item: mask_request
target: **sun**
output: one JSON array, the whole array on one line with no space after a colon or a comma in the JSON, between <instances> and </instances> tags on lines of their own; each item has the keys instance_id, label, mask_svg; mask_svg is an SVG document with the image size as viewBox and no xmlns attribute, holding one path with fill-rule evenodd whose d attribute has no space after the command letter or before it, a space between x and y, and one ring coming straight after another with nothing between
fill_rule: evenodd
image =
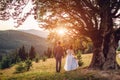
<instances>
[{"instance_id":1,"label":"sun","mask_svg":"<svg viewBox=\"0 0 120 80\"><path fill-rule=\"evenodd\" d=\"M64 35L65 31L63 29L59 29L61 30L58 30L58 34L63 35Z\"/></svg>"},{"instance_id":2,"label":"sun","mask_svg":"<svg viewBox=\"0 0 120 80\"><path fill-rule=\"evenodd\" d=\"M67 30L66 28L59 28L55 31L57 31L58 35L62 36L66 34Z\"/></svg>"}]
</instances>

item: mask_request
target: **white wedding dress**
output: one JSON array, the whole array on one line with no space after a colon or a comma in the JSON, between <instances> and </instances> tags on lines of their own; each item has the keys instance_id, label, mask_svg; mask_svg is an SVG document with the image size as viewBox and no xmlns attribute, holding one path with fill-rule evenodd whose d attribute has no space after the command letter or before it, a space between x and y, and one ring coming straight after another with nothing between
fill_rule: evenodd
<instances>
[{"instance_id":1,"label":"white wedding dress","mask_svg":"<svg viewBox=\"0 0 120 80\"><path fill-rule=\"evenodd\" d=\"M67 71L74 70L77 68L78 68L78 61L74 58L73 53L74 55L74 51L70 49L69 49L65 52L67 52L67 56L66 57L64 69Z\"/></svg>"}]
</instances>

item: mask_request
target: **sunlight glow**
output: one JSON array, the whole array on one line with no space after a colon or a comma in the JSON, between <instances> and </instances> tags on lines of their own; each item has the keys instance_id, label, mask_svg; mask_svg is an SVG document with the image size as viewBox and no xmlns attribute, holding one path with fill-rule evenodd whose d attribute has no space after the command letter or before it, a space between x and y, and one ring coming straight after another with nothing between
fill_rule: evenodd
<instances>
[{"instance_id":1,"label":"sunlight glow","mask_svg":"<svg viewBox=\"0 0 120 80\"><path fill-rule=\"evenodd\" d=\"M64 34L64 30L61 29L57 32L62 35Z\"/></svg>"},{"instance_id":2,"label":"sunlight glow","mask_svg":"<svg viewBox=\"0 0 120 80\"><path fill-rule=\"evenodd\" d=\"M58 35L62 36L66 34L67 30L66 28L59 28L55 31L57 31Z\"/></svg>"}]
</instances>

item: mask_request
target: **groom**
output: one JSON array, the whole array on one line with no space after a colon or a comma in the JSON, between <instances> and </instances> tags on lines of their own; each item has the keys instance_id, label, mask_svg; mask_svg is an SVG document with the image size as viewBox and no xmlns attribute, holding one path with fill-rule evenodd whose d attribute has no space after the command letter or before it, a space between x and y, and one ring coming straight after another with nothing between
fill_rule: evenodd
<instances>
[{"instance_id":1,"label":"groom","mask_svg":"<svg viewBox=\"0 0 120 80\"><path fill-rule=\"evenodd\" d=\"M64 57L64 52L62 46L61 47L61 42L59 41L55 47L54 50L54 54L56 61L56 72L60 72L61 68L61 62L63 55Z\"/></svg>"}]
</instances>

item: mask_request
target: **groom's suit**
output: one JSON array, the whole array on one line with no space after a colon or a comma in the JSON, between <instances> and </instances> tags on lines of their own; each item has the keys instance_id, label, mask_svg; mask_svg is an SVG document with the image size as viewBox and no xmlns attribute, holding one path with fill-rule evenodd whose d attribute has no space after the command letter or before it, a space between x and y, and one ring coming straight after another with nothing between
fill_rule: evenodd
<instances>
[{"instance_id":1,"label":"groom's suit","mask_svg":"<svg viewBox=\"0 0 120 80\"><path fill-rule=\"evenodd\" d=\"M58 45L59 46L56 46L54 50L54 54L56 61L56 72L60 72L61 68L61 64L62 56L64 56L64 52L62 46Z\"/></svg>"}]
</instances>

